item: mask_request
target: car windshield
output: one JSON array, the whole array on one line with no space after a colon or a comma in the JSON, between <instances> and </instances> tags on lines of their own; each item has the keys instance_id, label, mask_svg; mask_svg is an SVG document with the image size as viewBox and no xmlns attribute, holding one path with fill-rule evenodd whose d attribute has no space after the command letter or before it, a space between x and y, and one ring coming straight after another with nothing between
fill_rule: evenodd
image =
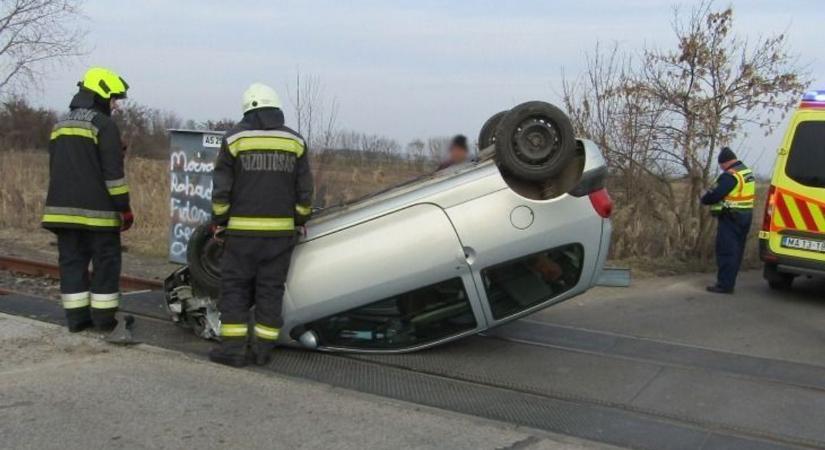
<instances>
[{"instance_id":1,"label":"car windshield","mask_svg":"<svg viewBox=\"0 0 825 450\"><path fill-rule=\"evenodd\" d=\"M812 187L825 188L825 139L825 121L804 121L797 126L787 161L785 170L788 177L801 184Z\"/></svg>"}]
</instances>

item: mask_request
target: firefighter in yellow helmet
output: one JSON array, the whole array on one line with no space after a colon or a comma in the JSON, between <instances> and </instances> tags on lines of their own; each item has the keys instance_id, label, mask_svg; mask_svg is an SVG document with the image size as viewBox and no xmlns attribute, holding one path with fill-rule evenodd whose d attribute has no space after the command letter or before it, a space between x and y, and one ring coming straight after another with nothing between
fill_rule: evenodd
<instances>
[{"instance_id":1,"label":"firefighter in yellow helmet","mask_svg":"<svg viewBox=\"0 0 825 450\"><path fill-rule=\"evenodd\" d=\"M134 219L130 209L129 191L124 172L124 158L120 132L110 115L118 99L125 98L129 87L122 77L109 69L95 67L88 70L79 85L79 90L70 103L70 110L52 129L49 146L50 162L49 185L42 225L57 235L59 256L61 297L70 332L78 332L93 325L100 331L109 331L116 325L115 316L119 303L119 282L121 266L121 252L120 233L130 228ZM94 271L89 276L90 263Z\"/></svg>"},{"instance_id":2,"label":"firefighter in yellow helmet","mask_svg":"<svg viewBox=\"0 0 825 450\"><path fill-rule=\"evenodd\" d=\"M235 128L226 133L217 160L213 177L213 226L225 229L226 238L221 263L221 298L218 304L221 319L220 344L209 354L212 361L233 366L244 366L252 356L257 364L263 365L269 362L282 326L282 303L292 250L296 240L296 226L304 223L310 217L313 188L306 142L299 134L285 125L279 97L273 88L254 82L243 95L243 119ZM253 336L249 336L250 310L254 305Z\"/></svg>"}]
</instances>

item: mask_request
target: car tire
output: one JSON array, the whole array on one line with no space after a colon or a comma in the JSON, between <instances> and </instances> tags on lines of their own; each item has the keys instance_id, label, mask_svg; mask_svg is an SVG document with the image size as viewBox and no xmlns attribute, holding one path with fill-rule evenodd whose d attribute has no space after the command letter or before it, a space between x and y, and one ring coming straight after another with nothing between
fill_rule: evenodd
<instances>
[{"instance_id":1,"label":"car tire","mask_svg":"<svg viewBox=\"0 0 825 450\"><path fill-rule=\"evenodd\" d=\"M209 225L205 224L197 227L189 239L187 251L187 260L190 272L191 284L195 295L204 295L214 298L218 298L220 294L220 260L223 250L223 241L215 238L210 231Z\"/></svg>"},{"instance_id":2,"label":"car tire","mask_svg":"<svg viewBox=\"0 0 825 450\"><path fill-rule=\"evenodd\" d=\"M479 151L495 144L495 134L497 127L501 120L508 111L507 109L499 112L488 118L483 125L479 134L478 145Z\"/></svg>"},{"instance_id":3,"label":"car tire","mask_svg":"<svg viewBox=\"0 0 825 450\"><path fill-rule=\"evenodd\" d=\"M763 273L764 277L768 282L770 288L774 290L786 290L791 289L795 276L791 274L780 272L775 264L765 264Z\"/></svg>"},{"instance_id":4,"label":"car tire","mask_svg":"<svg viewBox=\"0 0 825 450\"><path fill-rule=\"evenodd\" d=\"M567 115L557 107L549 103L538 101L533 101L517 105L501 118L495 131L496 161L500 168L511 175L525 181L541 182L551 179L561 173L575 156L576 144L572 123Z\"/></svg>"}]
</instances>

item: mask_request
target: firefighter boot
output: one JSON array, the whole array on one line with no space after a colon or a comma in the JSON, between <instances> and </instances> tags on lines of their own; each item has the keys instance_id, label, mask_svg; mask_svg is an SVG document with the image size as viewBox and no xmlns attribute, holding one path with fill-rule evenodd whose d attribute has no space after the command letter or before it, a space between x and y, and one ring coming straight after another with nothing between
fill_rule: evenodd
<instances>
[{"instance_id":1,"label":"firefighter boot","mask_svg":"<svg viewBox=\"0 0 825 450\"><path fill-rule=\"evenodd\" d=\"M74 333L84 331L92 326L92 322L89 307L83 307L79 308L65 309L68 329L69 332Z\"/></svg>"},{"instance_id":2,"label":"firefighter boot","mask_svg":"<svg viewBox=\"0 0 825 450\"><path fill-rule=\"evenodd\" d=\"M102 333L108 333L112 331L117 324L115 315L118 310L120 296L119 292L102 294L92 292L91 297L91 318L96 330Z\"/></svg>"},{"instance_id":3,"label":"firefighter boot","mask_svg":"<svg viewBox=\"0 0 825 450\"><path fill-rule=\"evenodd\" d=\"M273 352L276 346L275 342L260 340L253 344L253 349L255 364L259 366L268 366L271 362L273 358Z\"/></svg>"},{"instance_id":4,"label":"firefighter boot","mask_svg":"<svg viewBox=\"0 0 825 450\"><path fill-rule=\"evenodd\" d=\"M99 310L99 309L92 308L91 317L96 331L103 333L109 333L116 327L117 323L115 316L116 309Z\"/></svg>"},{"instance_id":5,"label":"firefighter boot","mask_svg":"<svg viewBox=\"0 0 825 450\"><path fill-rule=\"evenodd\" d=\"M210 351L209 358L212 362L234 367L243 367L248 364L247 345L245 340L224 340Z\"/></svg>"}]
</instances>

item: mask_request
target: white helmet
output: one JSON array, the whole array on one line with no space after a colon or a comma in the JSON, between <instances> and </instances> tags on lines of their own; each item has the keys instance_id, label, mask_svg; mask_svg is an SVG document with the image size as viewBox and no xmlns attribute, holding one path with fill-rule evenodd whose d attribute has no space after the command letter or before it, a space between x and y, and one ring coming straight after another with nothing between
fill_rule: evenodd
<instances>
[{"instance_id":1,"label":"white helmet","mask_svg":"<svg viewBox=\"0 0 825 450\"><path fill-rule=\"evenodd\" d=\"M244 92L243 99L243 114L255 109L270 107L281 108L282 104L278 95L274 89L264 84L256 82L250 85L250 87Z\"/></svg>"}]
</instances>

